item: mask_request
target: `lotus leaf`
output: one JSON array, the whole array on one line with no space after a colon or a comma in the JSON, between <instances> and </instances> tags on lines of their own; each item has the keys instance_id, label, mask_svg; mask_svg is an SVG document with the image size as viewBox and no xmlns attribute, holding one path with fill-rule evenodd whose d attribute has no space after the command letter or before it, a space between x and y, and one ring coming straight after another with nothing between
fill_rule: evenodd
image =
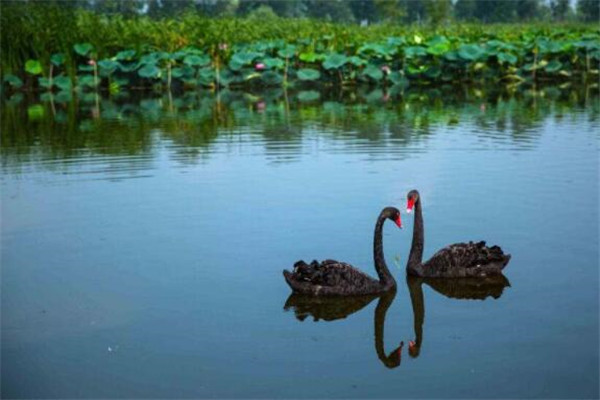
<instances>
[{"instance_id":1,"label":"lotus leaf","mask_svg":"<svg viewBox=\"0 0 600 400\"><path fill-rule=\"evenodd\" d=\"M267 85L280 85L283 81L283 79L282 75L274 71L267 71L263 73L262 72L261 78L262 82Z\"/></svg>"},{"instance_id":2,"label":"lotus leaf","mask_svg":"<svg viewBox=\"0 0 600 400\"><path fill-rule=\"evenodd\" d=\"M328 55L327 55L323 63L323 68L330 70L331 69L336 69L340 68L349 61L348 60L348 59L345 55L337 53L333 53Z\"/></svg>"},{"instance_id":3,"label":"lotus leaf","mask_svg":"<svg viewBox=\"0 0 600 400\"><path fill-rule=\"evenodd\" d=\"M427 55L427 52L425 48L421 46L412 46L404 48L404 52L406 58L414 58Z\"/></svg>"},{"instance_id":4,"label":"lotus leaf","mask_svg":"<svg viewBox=\"0 0 600 400\"><path fill-rule=\"evenodd\" d=\"M497 57L499 61L508 63L512 65L515 65L517 61L518 60L516 56L512 54L503 52L501 52L497 54Z\"/></svg>"},{"instance_id":5,"label":"lotus leaf","mask_svg":"<svg viewBox=\"0 0 600 400\"><path fill-rule=\"evenodd\" d=\"M314 90L311 90L307 91L300 91L297 95L298 100L302 102L309 102L319 100L320 96L319 92Z\"/></svg>"},{"instance_id":6,"label":"lotus leaf","mask_svg":"<svg viewBox=\"0 0 600 400\"><path fill-rule=\"evenodd\" d=\"M115 59L121 61L128 61L132 60L135 56L136 55L136 51L134 50L124 50L126 51L121 51L116 54Z\"/></svg>"},{"instance_id":7,"label":"lotus leaf","mask_svg":"<svg viewBox=\"0 0 600 400\"><path fill-rule=\"evenodd\" d=\"M549 63L544 66L544 70L547 72L553 73L558 71L562 68L562 64L560 61L556 60L551 60Z\"/></svg>"},{"instance_id":8,"label":"lotus leaf","mask_svg":"<svg viewBox=\"0 0 600 400\"><path fill-rule=\"evenodd\" d=\"M211 59L208 55L200 55L192 54L184 57L183 62L184 64L195 67L204 66L210 63Z\"/></svg>"},{"instance_id":9,"label":"lotus leaf","mask_svg":"<svg viewBox=\"0 0 600 400\"><path fill-rule=\"evenodd\" d=\"M161 70L154 64L149 63L147 64L146 64L141 68L137 71L139 76L143 78L153 79L158 78L161 76Z\"/></svg>"},{"instance_id":10,"label":"lotus leaf","mask_svg":"<svg viewBox=\"0 0 600 400\"><path fill-rule=\"evenodd\" d=\"M319 79L321 75L320 71L313 69L308 68L304 68L297 71L297 75L300 80L307 81L311 81Z\"/></svg>"},{"instance_id":11,"label":"lotus leaf","mask_svg":"<svg viewBox=\"0 0 600 400\"><path fill-rule=\"evenodd\" d=\"M291 45L287 45L282 49L277 52L278 56L284 58L290 58L294 57L296 50L296 46Z\"/></svg>"},{"instance_id":12,"label":"lotus leaf","mask_svg":"<svg viewBox=\"0 0 600 400\"><path fill-rule=\"evenodd\" d=\"M60 53L54 53L50 58L51 63L56 66L59 66L63 64L65 60L65 58L64 54Z\"/></svg>"},{"instance_id":13,"label":"lotus leaf","mask_svg":"<svg viewBox=\"0 0 600 400\"><path fill-rule=\"evenodd\" d=\"M464 44L459 47L458 52L459 57L464 60L471 61L477 61L483 59L487 56L486 52L480 45L476 44Z\"/></svg>"},{"instance_id":14,"label":"lotus leaf","mask_svg":"<svg viewBox=\"0 0 600 400\"><path fill-rule=\"evenodd\" d=\"M22 80L18 77L14 75L10 74L6 74L3 79L3 82L7 83L11 86L16 89L20 88L24 85L23 84Z\"/></svg>"},{"instance_id":15,"label":"lotus leaf","mask_svg":"<svg viewBox=\"0 0 600 400\"><path fill-rule=\"evenodd\" d=\"M363 74L376 81L379 81L383 79L384 75L380 67L377 66L373 64L370 64L364 69Z\"/></svg>"},{"instance_id":16,"label":"lotus leaf","mask_svg":"<svg viewBox=\"0 0 600 400\"><path fill-rule=\"evenodd\" d=\"M81 56L86 56L93 50L93 46L89 43L79 43L74 45L74 48L75 52Z\"/></svg>"},{"instance_id":17,"label":"lotus leaf","mask_svg":"<svg viewBox=\"0 0 600 400\"><path fill-rule=\"evenodd\" d=\"M67 76L61 75L54 78L54 84L60 89L64 91L70 91L72 88L72 82L70 78Z\"/></svg>"},{"instance_id":18,"label":"lotus leaf","mask_svg":"<svg viewBox=\"0 0 600 400\"><path fill-rule=\"evenodd\" d=\"M26 72L33 75L38 75L42 73L42 68L41 63L37 60L30 60L32 59L26 61L25 68Z\"/></svg>"},{"instance_id":19,"label":"lotus leaf","mask_svg":"<svg viewBox=\"0 0 600 400\"><path fill-rule=\"evenodd\" d=\"M279 58L273 58L269 57L264 59L263 60L264 65L268 68L280 69L284 67L285 66L285 62Z\"/></svg>"}]
</instances>

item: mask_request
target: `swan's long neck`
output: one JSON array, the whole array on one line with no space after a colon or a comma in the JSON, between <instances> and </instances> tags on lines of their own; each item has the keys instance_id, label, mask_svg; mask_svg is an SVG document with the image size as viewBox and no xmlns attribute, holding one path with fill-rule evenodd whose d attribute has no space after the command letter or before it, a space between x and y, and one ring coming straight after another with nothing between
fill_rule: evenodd
<instances>
[{"instance_id":1,"label":"swan's long neck","mask_svg":"<svg viewBox=\"0 0 600 400\"><path fill-rule=\"evenodd\" d=\"M376 224L374 238L374 255L375 267L380 281L383 285L387 287L395 285L396 281L390 272L386 264L383 251L382 235L383 225L387 217L382 213L379 217Z\"/></svg>"},{"instance_id":2,"label":"swan's long neck","mask_svg":"<svg viewBox=\"0 0 600 400\"><path fill-rule=\"evenodd\" d=\"M413 311L415 340L417 346L421 346L423 339L423 326L425 315L424 297L422 288L423 278L407 277L407 283L411 299L411 303Z\"/></svg>"},{"instance_id":3,"label":"swan's long neck","mask_svg":"<svg viewBox=\"0 0 600 400\"><path fill-rule=\"evenodd\" d=\"M384 345L384 329L386 314L396 295L396 290L394 289L381 296L377 305L375 312L374 324L375 332L375 346L378 357L388 368L393 368L398 366L400 362L400 357L393 357L393 351L390 356L386 355Z\"/></svg>"},{"instance_id":4,"label":"swan's long neck","mask_svg":"<svg viewBox=\"0 0 600 400\"><path fill-rule=\"evenodd\" d=\"M424 244L424 230L422 213L420 201L420 196L415 203L414 208L415 215L414 219L414 223L412 243L409 257L408 266L410 268L416 267L422 263Z\"/></svg>"}]
</instances>

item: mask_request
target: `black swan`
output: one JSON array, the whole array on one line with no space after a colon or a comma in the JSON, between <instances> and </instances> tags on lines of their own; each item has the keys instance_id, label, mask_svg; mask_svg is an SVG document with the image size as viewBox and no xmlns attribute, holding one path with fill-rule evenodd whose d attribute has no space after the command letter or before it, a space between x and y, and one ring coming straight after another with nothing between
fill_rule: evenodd
<instances>
[{"instance_id":1,"label":"black swan","mask_svg":"<svg viewBox=\"0 0 600 400\"><path fill-rule=\"evenodd\" d=\"M489 275L499 275L510 259L512 255L504 254L499 246L487 247L484 241L464 243L458 243L447 246L437 252L427 262L422 262L424 243L424 234L423 221L419 191L413 190L407 194L407 213L411 212L414 206L415 215L412 244L407 267L407 274L423 277L442 278L459 278L472 277L483 278Z\"/></svg>"},{"instance_id":2,"label":"black swan","mask_svg":"<svg viewBox=\"0 0 600 400\"><path fill-rule=\"evenodd\" d=\"M410 295L413 312L414 329L415 339L408 342L408 352L411 357L415 358L419 356L420 351L423 341L423 327L425 316L425 309L422 285L424 283L432 288L437 292L448 298L463 300L485 300L489 297L496 299L500 298L505 288L510 286L508 279L501 274L497 275L491 275L483 279L479 278L444 279L424 278L413 276L407 276L407 284Z\"/></svg>"},{"instance_id":3,"label":"black swan","mask_svg":"<svg viewBox=\"0 0 600 400\"><path fill-rule=\"evenodd\" d=\"M298 320L303 321L309 316L313 317L314 321L324 320L331 321L345 318L361 309L371 302L377 295L349 296L331 296L327 297L304 295L292 293L287 300L284 307L285 311L293 309ZM401 362L401 354L403 346L403 342L395 349L386 354L384 347L384 329L386 314L396 295L396 288L392 289L380 295L378 303L375 310L374 322L375 338L375 350L378 357L383 364L390 369L398 367Z\"/></svg>"},{"instance_id":4,"label":"black swan","mask_svg":"<svg viewBox=\"0 0 600 400\"><path fill-rule=\"evenodd\" d=\"M349 264L332 260L325 260L318 264L316 260L309 264L299 261L295 263L293 272L283 271L284 278L294 292L316 296L344 296L382 293L396 287L396 282L386 265L383 252L382 235L383 225L386 219L393 220L400 229L402 227L399 210L393 207L386 207L381 212L376 223L374 235L374 260L379 280L372 278Z\"/></svg>"}]
</instances>

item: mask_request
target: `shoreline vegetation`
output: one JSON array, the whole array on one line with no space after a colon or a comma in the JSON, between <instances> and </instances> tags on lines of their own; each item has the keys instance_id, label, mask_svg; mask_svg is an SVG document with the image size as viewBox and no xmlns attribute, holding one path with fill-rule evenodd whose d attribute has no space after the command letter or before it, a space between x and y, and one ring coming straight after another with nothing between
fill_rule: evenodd
<instances>
[{"instance_id":1,"label":"shoreline vegetation","mask_svg":"<svg viewBox=\"0 0 600 400\"><path fill-rule=\"evenodd\" d=\"M2 58L1 62L2 92L9 95L21 91L37 91L53 93L106 91L111 94L133 89L180 91L202 89L214 90L265 87L340 87L367 85L402 90L411 85L495 84L511 89L522 85L531 86L544 82L561 83L597 82L600 62L600 29L596 23L557 23L409 25L382 23L365 26L308 19L287 18L268 13L260 17L212 17L184 11L178 18L168 17L155 19L145 15L126 16L97 13L89 10L38 4L21 5L9 2L3 5L0 18L2 38Z\"/></svg>"}]
</instances>

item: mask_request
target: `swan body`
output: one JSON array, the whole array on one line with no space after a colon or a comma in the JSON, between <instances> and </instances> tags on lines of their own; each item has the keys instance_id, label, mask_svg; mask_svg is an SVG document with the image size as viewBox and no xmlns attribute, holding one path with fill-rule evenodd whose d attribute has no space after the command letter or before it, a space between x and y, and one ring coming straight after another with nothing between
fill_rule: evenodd
<instances>
[{"instance_id":1,"label":"swan body","mask_svg":"<svg viewBox=\"0 0 600 400\"><path fill-rule=\"evenodd\" d=\"M407 274L415 276L437 278L465 278L470 277L483 278L489 275L496 275L500 274L511 258L511 254L505 254L499 246L487 246L485 241L452 244L441 249L437 252L427 262L422 262L424 243L423 222L419 191L413 190L407 194L408 203L407 212L415 208L415 220L411 250L407 267Z\"/></svg>"},{"instance_id":2,"label":"swan body","mask_svg":"<svg viewBox=\"0 0 600 400\"><path fill-rule=\"evenodd\" d=\"M382 235L383 222L387 219L391 219L401 228L400 211L392 207L386 207L382 211L377 220L374 237L374 258L379 280L373 278L347 263L328 259L321 262L315 261L308 264L303 261L295 262L293 272L284 270L283 274L286 281L295 293L305 294L317 296L344 296L382 293L396 287L396 282L386 265L383 254Z\"/></svg>"}]
</instances>

